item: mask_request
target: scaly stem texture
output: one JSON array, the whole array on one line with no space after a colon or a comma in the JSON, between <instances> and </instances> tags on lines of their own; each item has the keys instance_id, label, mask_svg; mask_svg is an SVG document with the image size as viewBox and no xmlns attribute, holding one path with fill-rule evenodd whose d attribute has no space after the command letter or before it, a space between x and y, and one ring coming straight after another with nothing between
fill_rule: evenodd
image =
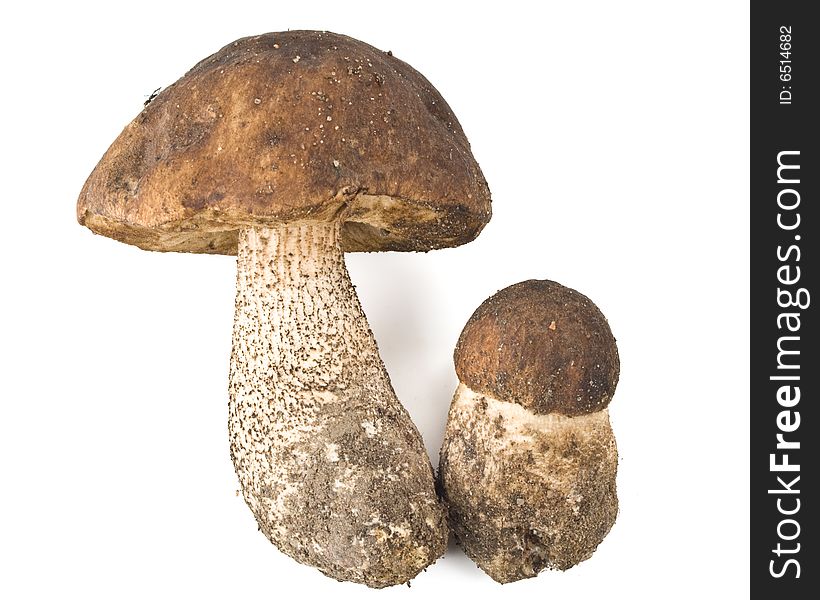
<instances>
[{"instance_id":1,"label":"scaly stem texture","mask_svg":"<svg viewBox=\"0 0 820 600\"><path fill-rule=\"evenodd\" d=\"M447 535L443 512L434 492L432 471L419 433L396 398L345 266L339 243L339 224L330 223L244 229L239 238L236 306L230 372L229 427L232 457L245 499L265 535L284 552L299 561L316 566L329 576L379 587L405 582L444 553Z\"/></svg>"}]
</instances>

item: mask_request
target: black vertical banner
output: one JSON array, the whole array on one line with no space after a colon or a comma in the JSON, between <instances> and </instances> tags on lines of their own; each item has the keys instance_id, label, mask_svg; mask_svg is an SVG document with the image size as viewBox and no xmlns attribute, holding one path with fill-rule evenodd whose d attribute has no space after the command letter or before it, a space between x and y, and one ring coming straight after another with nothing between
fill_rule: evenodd
<instances>
[{"instance_id":1,"label":"black vertical banner","mask_svg":"<svg viewBox=\"0 0 820 600\"><path fill-rule=\"evenodd\" d=\"M820 202L820 163L818 159L820 111L818 46L820 42L820 22L813 16L814 2L752 2L751 25L751 482L751 592L753 598L811 599L820 597L819 507L818 507L820 436L818 417L820 366L816 350L820 342L816 303L819 305L817 239L820 235L820 216L815 205Z\"/></svg>"}]
</instances>

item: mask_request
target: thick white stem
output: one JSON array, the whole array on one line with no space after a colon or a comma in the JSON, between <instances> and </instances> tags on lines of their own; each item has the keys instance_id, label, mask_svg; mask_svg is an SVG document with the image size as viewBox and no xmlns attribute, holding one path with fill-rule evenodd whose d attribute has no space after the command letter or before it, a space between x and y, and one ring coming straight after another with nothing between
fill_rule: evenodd
<instances>
[{"instance_id":1,"label":"thick white stem","mask_svg":"<svg viewBox=\"0 0 820 600\"><path fill-rule=\"evenodd\" d=\"M468 556L497 581L506 583L537 575L544 568L567 569L590 557L613 525L618 507L616 491L617 449L607 409L572 417L556 414L537 414L517 403L504 401L479 393L460 382L450 408L441 454L440 477L454 532Z\"/></svg>"},{"instance_id":2,"label":"thick white stem","mask_svg":"<svg viewBox=\"0 0 820 600\"><path fill-rule=\"evenodd\" d=\"M283 552L335 578L380 587L405 582L444 553L447 533L442 510L434 490L432 471L419 433L396 398L346 269L339 243L338 223L290 225L267 229L244 229L239 236L236 307L229 383L231 453L245 499L266 536Z\"/></svg>"}]
</instances>

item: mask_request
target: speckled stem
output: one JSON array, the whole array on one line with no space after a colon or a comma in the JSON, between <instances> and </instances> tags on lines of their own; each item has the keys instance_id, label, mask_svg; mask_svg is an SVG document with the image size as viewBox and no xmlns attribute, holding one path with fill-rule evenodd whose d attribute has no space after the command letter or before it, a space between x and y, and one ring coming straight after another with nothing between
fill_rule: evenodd
<instances>
[{"instance_id":1,"label":"speckled stem","mask_svg":"<svg viewBox=\"0 0 820 600\"><path fill-rule=\"evenodd\" d=\"M394 392L346 269L339 243L339 224L292 224L275 228L244 229L239 233L237 289L230 373L229 427L232 457L245 499L265 535L282 551L302 563L315 566L330 577L377 587L405 583L445 552L447 532L443 510L435 494L432 470L419 434Z\"/></svg>"},{"instance_id":2,"label":"speckled stem","mask_svg":"<svg viewBox=\"0 0 820 600\"><path fill-rule=\"evenodd\" d=\"M461 382L451 405L441 453L440 474L443 493L455 535L469 557L498 582L505 583L535 576L544 568L567 569L590 557L612 527L619 509L616 490L617 451L607 409L572 417L556 414L538 414L514 402L501 401L489 395L477 393Z\"/></svg>"}]
</instances>

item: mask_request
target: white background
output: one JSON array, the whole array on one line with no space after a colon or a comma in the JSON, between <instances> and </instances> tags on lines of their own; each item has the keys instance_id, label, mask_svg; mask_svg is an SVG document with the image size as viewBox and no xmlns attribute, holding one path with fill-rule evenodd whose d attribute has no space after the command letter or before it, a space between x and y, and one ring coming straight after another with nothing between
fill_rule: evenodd
<instances>
[{"instance_id":1,"label":"white background","mask_svg":"<svg viewBox=\"0 0 820 600\"><path fill-rule=\"evenodd\" d=\"M172 598L401 597L736 598L748 596L748 511L749 187L748 6L743 2L507 2L487 5L434 2L199 2L187 6L144 0L93 6L72 2L4 9L2 28L2 157L2 300L0 455L0 595L4 598ZM238 37L291 28L327 29L362 39L410 63L433 81L459 118L493 192L494 218L475 242L457 249L418 254L350 255L348 264L399 397L412 413L435 464L453 388L452 348L465 321L487 295L527 278L551 278L589 295L607 316L619 343L623 372L610 410L620 450L618 521L592 559L564 573L544 572L538 578L502 587L485 576L456 547L407 586L378 591L331 580L279 553L259 532L237 489L228 453L226 391L234 287L234 258L148 253L92 234L75 221L75 201L87 174L153 89L172 83L197 61Z\"/></svg>"}]
</instances>

